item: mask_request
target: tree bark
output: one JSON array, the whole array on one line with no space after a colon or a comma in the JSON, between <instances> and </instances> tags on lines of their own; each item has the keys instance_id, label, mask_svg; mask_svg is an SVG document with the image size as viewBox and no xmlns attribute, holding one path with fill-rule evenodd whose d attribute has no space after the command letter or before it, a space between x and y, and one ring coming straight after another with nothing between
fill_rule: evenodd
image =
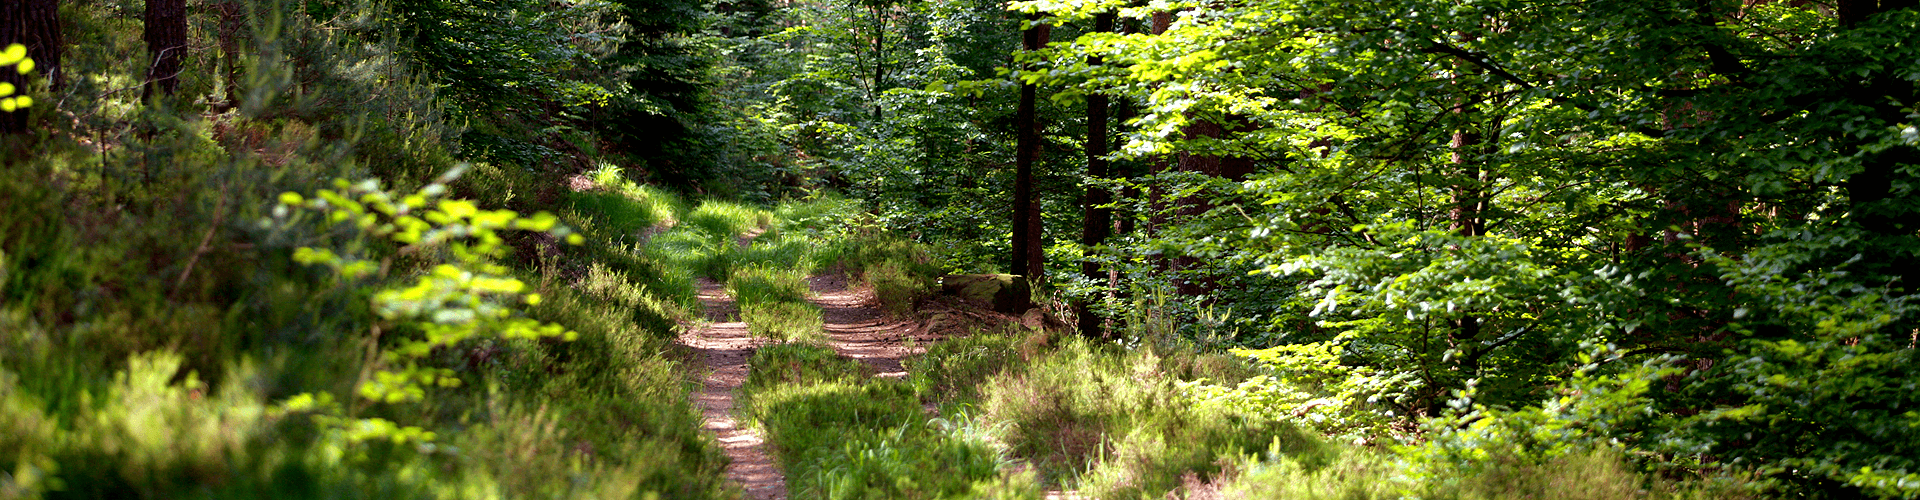
<instances>
[{"instance_id":1,"label":"tree bark","mask_svg":"<svg viewBox=\"0 0 1920 500\"><path fill-rule=\"evenodd\" d=\"M146 76L147 86L144 95L151 97L156 89L165 96L171 96L177 92L187 41L185 0L147 0L146 5L144 38L147 43L150 60Z\"/></svg>"},{"instance_id":2,"label":"tree bark","mask_svg":"<svg viewBox=\"0 0 1920 500\"><path fill-rule=\"evenodd\" d=\"M885 28L881 0L874 0L871 6L872 15L874 20L873 50L873 78L870 93L873 119L876 123L882 120L883 114L879 99L885 75L885 48L884 44Z\"/></svg>"},{"instance_id":3,"label":"tree bark","mask_svg":"<svg viewBox=\"0 0 1920 500\"><path fill-rule=\"evenodd\" d=\"M228 98L227 107L236 107L240 105L244 92L240 85L241 73L239 51L239 40L241 32L246 23L243 14L243 7L238 0L222 0L211 5L218 15L218 43L225 72L223 76Z\"/></svg>"},{"instance_id":4,"label":"tree bark","mask_svg":"<svg viewBox=\"0 0 1920 500\"><path fill-rule=\"evenodd\" d=\"M1017 138L1012 237L1012 260L1009 273L1025 276L1029 283L1038 283L1044 277L1044 262L1041 215L1034 191L1034 166L1040 155L1040 129L1037 121L1036 100L1037 89L1034 84L1022 83L1019 103L1016 112ZM1023 48L1029 51L1040 50L1047 42L1048 26L1036 23L1023 32ZM1038 21L1038 16L1030 16L1029 22Z\"/></svg>"},{"instance_id":5,"label":"tree bark","mask_svg":"<svg viewBox=\"0 0 1920 500\"><path fill-rule=\"evenodd\" d=\"M1101 181L1111 176L1109 161L1105 157L1108 152L1108 126L1109 96L1099 93L1094 93L1087 96L1085 150L1087 167L1086 177L1091 181ZM1112 195L1106 187L1089 183L1083 198L1082 244L1088 253L1094 252L1112 235L1112 211L1108 206L1112 201ZM1076 307L1080 332L1088 336L1102 336L1101 319L1092 314L1088 304L1090 299ZM1097 283L1111 278L1096 260L1089 256L1082 261L1082 273L1089 280ZM1095 15L1093 33L1112 32L1115 18L1114 13L1103 13ZM1089 57L1088 65L1100 65L1103 61L1097 57ZM1112 284L1108 283L1106 294L1112 294Z\"/></svg>"},{"instance_id":6,"label":"tree bark","mask_svg":"<svg viewBox=\"0 0 1920 500\"><path fill-rule=\"evenodd\" d=\"M54 0L5 0L0 7L0 50L14 43L26 45L28 57L35 61L33 73L47 78L53 90L64 88L65 78L61 63L64 42L58 16L58 2ZM29 110L19 110L0 115L0 134L20 134L29 130L27 120ZM17 94L27 92L31 75L22 75L12 66L0 71L0 82L14 84ZM40 99L41 105L52 105L53 99Z\"/></svg>"}]
</instances>

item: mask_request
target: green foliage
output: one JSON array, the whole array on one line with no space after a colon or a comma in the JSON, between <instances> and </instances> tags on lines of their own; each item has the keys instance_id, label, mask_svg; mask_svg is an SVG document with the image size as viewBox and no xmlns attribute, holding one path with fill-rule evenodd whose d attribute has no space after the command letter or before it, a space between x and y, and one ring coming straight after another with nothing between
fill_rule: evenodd
<instances>
[{"instance_id":1,"label":"green foliage","mask_svg":"<svg viewBox=\"0 0 1920 500\"><path fill-rule=\"evenodd\" d=\"M369 245L397 243L396 255L445 253L448 261L434 265L409 285L392 285L372 292L372 312L384 321L375 325L373 337L378 340L381 330L414 330L421 336L399 340L380 353L380 367L358 383L354 394L369 401L391 403L420 401L430 386L459 386L451 370L419 365L433 350L480 338L521 339L558 338L571 341L578 335L562 327L515 315L520 304L537 305L542 297L527 291L526 283L508 275L509 269L492 262L506 253L500 230L546 231L578 245L580 237L557 225L553 215L542 213L526 219L511 211L482 211L469 201L443 198L446 182L458 175L458 170L412 194L392 194L372 180L355 184L338 179L335 190L320 190L310 200L294 192L281 195L275 218L282 227L302 223L307 212L318 213L324 224L357 229L355 236L342 243L343 253L330 248L301 247L293 253L295 262L329 267L345 285L379 284L394 263L391 257L378 260L364 251ZM327 411L325 398L303 396L288 404L290 409ZM362 425L340 420L337 425Z\"/></svg>"},{"instance_id":2,"label":"green foliage","mask_svg":"<svg viewBox=\"0 0 1920 500\"><path fill-rule=\"evenodd\" d=\"M914 498L1038 498L1038 489L1029 476L1002 477L997 456L988 444L956 434L950 422L925 418L914 390L908 384L870 379L873 370L858 361L838 356L828 346L804 343L786 343L760 349L752 359L749 381L742 387L749 399L743 414L767 432L768 441L786 473L789 491L797 498L842 499Z\"/></svg>"},{"instance_id":3,"label":"green foliage","mask_svg":"<svg viewBox=\"0 0 1920 500\"><path fill-rule=\"evenodd\" d=\"M1585 383L1567 376L1584 364L1582 343L1619 345L1639 362L1674 353L1689 359L1666 369L1631 370L1633 377L1655 377L1641 408L1603 404L1612 419L1632 422L1642 410L1668 419L1605 431L1636 455L1666 456L1682 471L1751 466L1788 497L1912 496L1912 445L1894 430L1906 427L1915 317L1909 301L1916 209L1908 194L1915 175L1914 47L1896 40L1920 26L1920 11L1876 3L1843 13L1807 5L1676 4L1634 0L1557 4L1459 4L1414 0L1359 4L1282 1L1183 6L1164 32L1089 33L1016 58L1023 82L1108 94L1140 105L1117 157L1174 159L1182 172L1130 180L1143 195L1120 203L1156 228L1153 239L1124 241L1114 261L1135 275L1169 269L1175 286L1203 290L1247 270L1279 291L1267 299L1228 289L1192 300L1268 321L1260 346L1333 342L1341 365L1383 381L1412 376L1406 397L1383 400L1396 414L1439 416L1454 392L1472 387L1475 401L1490 408L1524 408ZM1108 2L1016 2L1052 24L1079 23L1106 11L1135 24L1168 7ZM1210 169L1242 160L1254 171L1228 176ZM1202 307L1183 306L1167 323L1201 318ZM1537 424L1524 413L1548 408L1485 416Z\"/></svg>"},{"instance_id":4,"label":"green foliage","mask_svg":"<svg viewBox=\"0 0 1920 500\"><path fill-rule=\"evenodd\" d=\"M749 395L784 386L802 386L833 382L855 382L870 376L872 370L858 361L838 355L833 349L823 343L802 341L781 343L758 349L751 360L748 380L742 385L742 390Z\"/></svg>"},{"instance_id":5,"label":"green foliage","mask_svg":"<svg viewBox=\"0 0 1920 500\"><path fill-rule=\"evenodd\" d=\"M1390 425L1398 420L1392 401L1412 393L1413 376L1405 373L1384 373L1368 368L1342 365L1340 345L1328 342L1282 345L1260 350L1235 349L1234 354L1255 359L1266 371L1232 386L1209 384L1205 379L1181 385L1202 404L1216 405L1267 418L1292 422L1344 440L1364 442L1388 435Z\"/></svg>"},{"instance_id":6,"label":"green foliage","mask_svg":"<svg viewBox=\"0 0 1920 500\"><path fill-rule=\"evenodd\" d=\"M805 270L759 265L754 266L735 268L727 281L728 291L742 308L763 304L782 303L805 303L809 292Z\"/></svg>"},{"instance_id":7,"label":"green foliage","mask_svg":"<svg viewBox=\"0 0 1920 500\"><path fill-rule=\"evenodd\" d=\"M981 387L992 377L1020 364L1021 351L1028 338L1016 331L995 332L981 331L963 337L951 338L929 345L924 353L902 362L909 371L909 380L923 397L939 402L975 402L980 395Z\"/></svg>"},{"instance_id":8,"label":"green foliage","mask_svg":"<svg viewBox=\"0 0 1920 500\"><path fill-rule=\"evenodd\" d=\"M820 307L806 302L767 302L740 306L741 320L746 323L749 333L755 337L771 339L786 342L816 342L825 340Z\"/></svg>"}]
</instances>

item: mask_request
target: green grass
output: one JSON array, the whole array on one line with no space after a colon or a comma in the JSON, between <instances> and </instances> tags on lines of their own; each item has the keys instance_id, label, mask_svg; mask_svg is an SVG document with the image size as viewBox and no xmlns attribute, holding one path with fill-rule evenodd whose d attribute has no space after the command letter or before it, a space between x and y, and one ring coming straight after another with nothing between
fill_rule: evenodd
<instances>
[{"instance_id":1,"label":"green grass","mask_svg":"<svg viewBox=\"0 0 1920 500\"><path fill-rule=\"evenodd\" d=\"M770 447L786 472L790 494L797 499L891 499L981 498L1030 499L1040 496L1031 476L1010 476L1000 473L1001 460L989 444L957 432L947 423L928 419L920 408L918 395L909 384L870 378L872 372L863 363L837 355L825 344L791 343L762 348L752 359L749 380L743 387L742 417L765 430Z\"/></svg>"},{"instance_id":2,"label":"green grass","mask_svg":"<svg viewBox=\"0 0 1920 500\"><path fill-rule=\"evenodd\" d=\"M777 344L758 349L750 360L749 376L742 388L746 396L745 400L751 403L753 395L783 385L808 385L829 382L860 380L872 376L872 369L856 360L841 356L823 342L802 341Z\"/></svg>"},{"instance_id":3,"label":"green grass","mask_svg":"<svg viewBox=\"0 0 1920 500\"><path fill-rule=\"evenodd\" d=\"M575 209L585 211L600 208L607 209L600 212L627 222L628 226L636 229L655 226L672 226L678 223L681 215L687 211L687 204L679 196L654 186L637 184L624 178L620 168L603 163L599 168L589 174L601 190L575 194L573 201ZM591 194L595 196L579 196L583 194Z\"/></svg>"},{"instance_id":4,"label":"green grass","mask_svg":"<svg viewBox=\"0 0 1920 500\"><path fill-rule=\"evenodd\" d=\"M741 320L746 323L749 333L754 337L778 340L783 342L806 341L825 341L821 311L817 306L806 302L765 302L745 305L741 306Z\"/></svg>"},{"instance_id":5,"label":"green grass","mask_svg":"<svg viewBox=\"0 0 1920 500\"><path fill-rule=\"evenodd\" d=\"M924 397L933 402L970 404L977 402L981 388L988 379L1022 363L1020 351L1027 341L1025 333L1018 328L998 331L977 332L971 335L948 339L929 345L924 353L902 362L909 371L909 380Z\"/></svg>"},{"instance_id":6,"label":"green grass","mask_svg":"<svg viewBox=\"0 0 1920 500\"><path fill-rule=\"evenodd\" d=\"M731 241L752 231L770 228L773 224L773 215L770 211L734 203L711 200L705 200L689 212L683 222L688 226L715 240Z\"/></svg>"},{"instance_id":7,"label":"green grass","mask_svg":"<svg viewBox=\"0 0 1920 500\"><path fill-rule=\"evenodd\" d=\"M725 280L731 274L733 254L731 242L719 242L691 230L675 229L656 235L650 239L640 253L648 259L660 262L663 266L718 280Z\"/></svg>"},{"instance_id":8,"label":"green grass","mask_svg":"<svg viewBox=\"0 0 1920 500\"><path fill-rule=\"evenodd\" d=\"M805 271L765 266L735 268L727 282L728 290L742 308L754 305L784 302L806 302L809 291Z\"/></svg>"}]
</instances>

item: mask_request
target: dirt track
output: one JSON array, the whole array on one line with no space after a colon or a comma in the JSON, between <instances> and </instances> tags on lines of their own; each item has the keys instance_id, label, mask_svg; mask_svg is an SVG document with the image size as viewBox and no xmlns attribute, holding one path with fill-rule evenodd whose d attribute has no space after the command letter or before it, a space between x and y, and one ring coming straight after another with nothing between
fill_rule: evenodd
<instances>
[{"instance_id":1,"label":"dirt track","mask_svg":"<svg viewBox=\"0 0 1920 500\"><path fill-rule=\"evenodd\" d=\"M732 417L735 393L747 379L749 358L757 348L773 341L750 337L745 323L739 321L736 306L721 284L703 278L698 281L707 323L697 325L682 336L680 341L701 353L708 374L702 388L693 398L704 415L704 428L714 433L731 460L727 470L728 477L742 486L749 500L787 499L784 476L775 464L758 432L743 426ZM913 338L915 347L934 340L931 335L917 335L918 325L912 321L888 318L875 303L871 290L850 287L847 279L840 274L808 278L813 302L822 308L824 328L831 346L841 354L870 364L879 377L903 378L907 375L900 360L918 351L906 341Z\"/></svg>"},{"instance_id":2,"label":"dirt track","mask_svg":"<svg viewBox=\"0 0 1920 500\"><path fill-rule=\"evenodd\" d=\"M703 387L693 398L703 412L705 429L715 434L731 461L726 471L729 478L742 486L748 499L783 499L787 497L783 476L773 462L758 432L744 427L732 417L735 391L745 382L748 369L747 362L754 350L767 341L751 338L744 323L739 321L734 301L718 283L701 277L699 298L705 310L706 323L690 329L680 341L700 352L708 371Z\"/></svg>"}]
</instances>

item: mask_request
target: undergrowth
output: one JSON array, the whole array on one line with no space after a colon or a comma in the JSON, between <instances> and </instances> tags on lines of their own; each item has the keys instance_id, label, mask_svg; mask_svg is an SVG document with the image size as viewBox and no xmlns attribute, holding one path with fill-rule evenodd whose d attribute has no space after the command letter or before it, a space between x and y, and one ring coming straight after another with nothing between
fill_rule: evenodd
<instances>
[{"instance_id":1,"label":"undergrowth","mask_svg":"<svg viewBox=\"0 0 1920 500\"><path fill-rule=\"evenodd\" d=\"M744 419L765 430L770 447L786 473L790 495L798 499L835 499L1038 498L1038 491L1029 476L1002 474L1000 460L991 445L958 432L943 421L930 419L920 410L918 395L909 384L871 378L872 370L860 362L840 356L824 344L790 343L760 349L751 360L750 379L742 389L746 402L739 411Z\"/></svg>"},{"instance_id":2,"label":"undergrowth","mask_svg":"<svg viewBox=\"0 0 1920 500\"><path fill-rule=\"evenodd\" d=\"M1738 478L1702 478L1680 481L1636 470L1626 456L1604 444L1551 448L1540 438L1559 425L1543 421L1528 429L1489 426L1488 422L1523 422L1525 416L1437 421L1422 437L1404 445L1353 445L1375 420L1352 414L1376 409L1360 401L1384 393L1378 382L1339 365L1324 346L1213 355L1181 346L1131 348L1018 327L945 339L908 363L911 384L950 416L1005 448L1008 460L1030 464L1048 484L1100 499L1207 498L1300 499L1751 498ZM1222 390L1244 395L1233 404L1222 404Z\"/></svg>"}]
</instances>

